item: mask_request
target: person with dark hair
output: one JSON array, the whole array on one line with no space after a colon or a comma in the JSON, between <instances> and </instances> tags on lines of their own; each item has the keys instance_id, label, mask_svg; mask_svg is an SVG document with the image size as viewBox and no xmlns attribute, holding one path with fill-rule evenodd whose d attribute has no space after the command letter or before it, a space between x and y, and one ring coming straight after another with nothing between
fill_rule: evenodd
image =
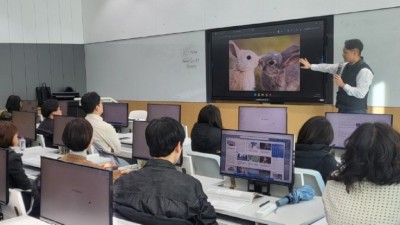
<instances>
[{"instance_id":1,"label":"person with dark hair","mask_svg":"<svg viewBox=\"0 0 400 225\"><path fill-rule=\"evenodd\" d=\"M191 134L191 147L193 151L197 151L205 153L218 154L220 150L221 146L221 137L222 121L221 114L219 108L213 105L205 105L200 111L198 117L197 123L194 124Z\"/></svg>"},{"instance_id":2,"label":"person with dark hair","mask_svg":"<svg viewBox=\"0 0 400 225\"><path fill-rule=\"evenodd\" d=\"M44 101L42 105L41 110L42 115L45 119L41 123L37 129L37 133L41 134L44 136L45 142L46 147L53 147L57 148L57 147L53 145L53 136L54 122L53 118L58 115L62 115L61 107L60 106L58 101L54 99L49 99L45 101Z\"/></svg>"},{"instance_id":3,"label":"person with dark hair","mask_svg":"<svg viewBox=\"0 0 400 225\"><path fill-rule=\"evenodd\" d=\"M150 224L216 224L216 214L214 208L207 200L207 196L203 191L201 183L193 177L177 171L174 165L179 159L182 152L182 144L185 138L184 130L181 124L177 121L171 118L163 117L164 118L152 120L146 129L145 134L147 144L149 148L150 154L153 158L148 161L142 169L119 178L114 185L114 210L120 215L126 219L139 223Z\"/></svg>"},{"instance_id":4,"label":"person with dark hair","mask_svg":"<svg viewBox=\"0 0 400 225\"><path fill-rule=\"evenodd\" d=\"M0 147L9 151L9 156L8 160L9 168L8 174L9 182L9 188L18 188L24 190L31 189L31 185L30 181L24 171L21 156L14 151L11 147L18 145L18 135L16 126L12 122L8 121L0 121Z\"/></svg>"},{"instance_id":5,"label":"person with dark hair","mask_svg":"<svg viewBox=\"0 0 400 225\"><path fill-rule=\"evenodd\" d=\"M297 142L295 148L295 167L317 170L321 175L325 182L327 178L333 171L337 170L338 164L333 155L330 154L331 147L330 144L332 143L334 136L333 129L329 121L323 116L315 116L306 121L300 130L298 135Z\"/></svg>"},{"instance_id":6,"label":"person with dark hair","mask_svg":"<svg viewBox=\"0 0 400 225\"><path fill-rule=\"evenodd\" d=\"M333 78L339 89L338 90L336 100L336 106L339 110L340 113L367 113L367 99L370 85L372 84L373 76L373 72L367 63L365 63L361 53L363 49L363 43L358 39L345 40L342 56L345 62L344 64L310 64L306 58L300 60L299 62L303 65L301 68L306 69L311 69L311 70L334 74Z\"/></svg>"},{"instance_id":7,"label":"person with dark hair","mask_svg":"<svg viewBox=\"0 0 400 225\"><path fill-rule=\"evenodd\" d=\"M6 107L7 111L3 111L0 115L0 120L7 121L11 121L12 119L12 111L20 111L21 107L21 99L19 96L15 95L10 95L7 100L5 107Z\"/></svg>"},{"instance_id":8,"label":"person with dark hair","mask_svg":"<svg viewBox=\"0 0 400 225\"><path fill-rule=\"evenodd\" d=\"M89 121L93 128L94 132L93 137L93 141L96 146L109 153L116 153L120 152L121 148L121 144L115 129L112 125L105 122L101 116L103 112L103 105L100 96L95 92L89 92L82 96L81 101L81 105L83 109L87 115L86 115L85 119Z\"/></svg>"},{"instance_id":9,"label":"person with dark hair","mask_svg":"<svg viewBox=\"0 0 400 225\"><path fill-rule=\"evenodd\" d=\"M323 193L323 200L328 224L400 224L400 134L387 124L379 123L364 123L355 130L345 142L346 152L341 156L342 164L337 171L332 174L328 181L325 189Z\"/></svg>"}]
</instances>

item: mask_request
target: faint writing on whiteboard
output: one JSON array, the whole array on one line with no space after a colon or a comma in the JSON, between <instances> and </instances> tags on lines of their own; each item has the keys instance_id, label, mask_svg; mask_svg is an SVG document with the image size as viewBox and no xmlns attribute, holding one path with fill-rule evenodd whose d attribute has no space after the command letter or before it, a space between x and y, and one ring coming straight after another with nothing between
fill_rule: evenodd
<instances>
[{"instance_id":1,"label":"faint writing on whiteboard","mask_svg":"<svg viewBox=\"0 0 400 225\"><path fill-rule=\"evenodd\" d=\"M192 47L189 47L182 49L181 53L182 59L182 63L185 64L188 69L193 69L197 68L198 65L200 61L197 50L190 48Z\"/></svg>"}]
</instances>

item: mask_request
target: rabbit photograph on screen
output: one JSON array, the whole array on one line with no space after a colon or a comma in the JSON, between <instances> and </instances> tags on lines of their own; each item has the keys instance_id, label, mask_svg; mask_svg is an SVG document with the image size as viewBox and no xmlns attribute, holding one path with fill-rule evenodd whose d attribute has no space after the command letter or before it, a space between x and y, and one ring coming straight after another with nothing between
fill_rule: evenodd
<instances>
[{"instance_id":1,"label":"rabbit photograph on screen","mask_svg":"<svg viewBox=\"0 0 400 225\"><path fill-rule=\"evenodd\" d=\"M298 62L300 55L300 35L285 35L244 39L229 40L229 91L300 91L300 66Z\"/></svg>"}]
</instances>

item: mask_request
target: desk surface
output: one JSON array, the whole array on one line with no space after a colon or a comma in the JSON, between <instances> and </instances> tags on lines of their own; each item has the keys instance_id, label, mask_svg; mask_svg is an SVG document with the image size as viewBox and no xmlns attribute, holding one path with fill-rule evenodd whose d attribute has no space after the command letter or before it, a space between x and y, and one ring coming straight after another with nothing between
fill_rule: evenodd
<instances>
[{"instance_id":1,"label":"desk surface","mask_svg":"<svg viewBox=\"0 0 400 225\"><path fill-rule=\"evenodd\" d=\"M277 209L276 213L271 213L265 217L261 218L256 217L256 212L259 208L260 204L268 200L274 202L280 198L268 196L262 196L264 197L255 198L251 204L242 208L236 211L234 210L230 211L226 210L216 209L216 212L225 215L243 219L260 223L277 225L284 224L288 225L295 224L309 224L319 220L325 216L323 203L321 197L315 196L313 200L308 201L304 201L297 204L283 206ZM195 175L194 177L198 179L202 183L204 191L209 187L217 187L224 181L219 179ZM222 188L227 188L225 187L219 187Z\"/></svg>"},{"instance_id":2,"label":"desk surface","mask_svg":"<svg viewBox=\"0 0 400 225\"><path fill-rule=\"evenodd\" d=\"M27 216L19 216L21 217L16 217L11 219L5 220L0 223L3 225L47 225L49 224L45 222L35 218ZM128 221L113 217L113 225L136 225L139 223L136 223Z\"/></svg>"}]
</instances>

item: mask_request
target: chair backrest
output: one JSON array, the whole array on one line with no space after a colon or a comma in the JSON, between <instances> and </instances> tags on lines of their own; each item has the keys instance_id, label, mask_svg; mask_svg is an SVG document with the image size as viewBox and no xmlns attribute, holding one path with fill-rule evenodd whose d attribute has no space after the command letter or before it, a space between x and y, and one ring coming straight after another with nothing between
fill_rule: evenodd
<instances>
[{"instance_id":1,"label":"chair backrest","mask_svg":"<svg viewBox=\"0 0 400 225\"><path fill-rule=\"evenodd\" d=\"M193 165L194 173L196 175L198 175L210 177L221 179L223 179L223 177L220 173L220 156L214 154L210 154L193 151L187 151L187 155L191 157Z\"/></svg>"},{"instance_id":2,"label":"chair backrest","mask_svg":"<svg viewBox=\"0 0 400 225\"><path fill-rule=\"evenodd\" d=\"M37 134L36 141L38 144L38 145L43 147L44 149L46 146L44 136L43 134Z\"/></svg>"},{"instance_id":3,"label":"chair backrest","mask_svg":"<svg viewBox=\"0 0 400 225\"><path fill-rule=\"evenodd\" d=\"M182 172L188 175L193 175L194 173L193 163L191 158L192 157L184 154L182 157L183 159L182 164L183 165L179 167L178 165L176 168L177 170Z\"/></svg>"},{"instance_id":4,"label":"chair backrest","mask_svg":"<svg viewBox=\"0 0 400 225\"><path fill-rule=\"evenodd\" d=\"M27 214L22 195L22 190L18 189L11 189L10 187L9 192L9 202L7 206L1 206L1 210L5 219L9 219L15 217L22 216L26 216Z\"/></svg>"},{"instance_id":5,"label":"chair backrest","mask_svg":"<svg viewBox=\"0 0 400 225\"><path fill-rule=\"evenodd\" d=\"M147 117L147 111L145 110L132 110L134 111L130 111L128 118L129 120L133 120L146 121Z\"/></svg>"},{"instance_id":6,"label":"chair backrest","mask_svg":"<svg viewBox=\"0 0 400 225\"><path fill-rule=\"evenodd\" d=\"M325 184L321 175L318 171L309 169L299 168L295 167L295 179L294 188L300 187L306 184L309 185L314 188L316 197L317 196L322 196L325 186Z\"/></svg>"}]
</instances>

